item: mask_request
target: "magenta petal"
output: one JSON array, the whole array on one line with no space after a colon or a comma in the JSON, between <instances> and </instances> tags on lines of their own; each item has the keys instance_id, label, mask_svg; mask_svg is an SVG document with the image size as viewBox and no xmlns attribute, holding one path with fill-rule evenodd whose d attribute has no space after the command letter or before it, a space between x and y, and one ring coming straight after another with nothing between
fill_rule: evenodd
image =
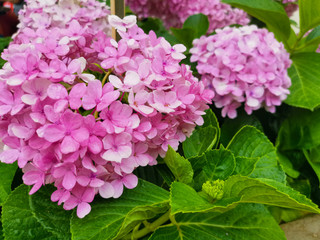
<instances>
[{"instance_id":1,"label":"magenta petal","mask_svg":"<svg viewBox=\"0 0 320 240\"><path fill-rule=\"evenodd\" d=\"M95 188L102 187L100 186L104 185L105 182L103 180L96 178L92 180L91 179L90 185L91 187Z\"/></svg>"},{"instance_id":2,"label":"magenta petal","mask_svg":"<svg viewBox=\"0 0 320 240\"><path fill-rule=\"evenodd\" d=\"M65 154L71 153L77 151L79 149L80 145L77 141L76 141L70 136L66 136L63 140L60 146L61 150L62 153Z\"/></svg>"},{"instance_id":3,"label":"magenta petal","mask_svg":"<svg viewBox=\"0 0 320 240\"><path fill-rule=\"evenodd\" d=\"M99 188L99 192L100 196L107 199L108 198L114 197L113 196L115 192L113 187L109 182L105 182L104 185Z\"/></svg>"},{"instance_id":4,"label":"magenta petal","mask_svg":"<svg viewBox=\"0 0 320 240\"><path fill-rule=\"evenodd\" d=\"M71 197L64 203L63 208L66 210L70 210L76 207L78 203L77 199L78 201L78 199L73 196L69 196Z\"/></svg>"},{"instance_id":5,"label":"magenta petal","mask_svg":"<svg viewBox=\"0 0 320 240\"><path fill-rule=\"evenodd\" d=\"M125 176L122 180L123 184L129 189L132 189L136 187L138 183L138 179L136 175L132 174Z\"/></svg>"},{"instance_id":6,"label":"magenta petal","mask_svg":"<svg viewBox=\"0 0 320 240\"><path fill-rule=\"evenodd\" d=\"M71 135L74 139L75 140L80 143L88 139L89 137L89 133L87 129L85 128L79 128L79 129L72 131Z\"/></svg>"},{"instance_id":7,"label":"magenta petal","mask_svg":"<svg viewBox=\"0 0 320 240\"><path fill-rule=\"evenodd\" d=\"M90 178L87 176L79 176L77 177L77 181L81 186L85 187L88 186L89 182L90 182Z\"/></svg>"},{"instance_id":8,"label":"magenta petal","mask_svg":"<svg viewBox=\"0 0 320 240\"><path fill-rule=\"evenodd\" d=\"M67 171L65 175L62 182L62 185L65 189L70 190L75 186L76 182L76 178L74 174L71 171Z\"/></svg>"},{"instance_id":9,"label":"magenta petal","mask_svg":"<svg viewBox=\"0 0 320 240\"><path fill-rule=\"evenodd\" d=\"M65 128L63 126L59 125L51 125L47 127L46 127L44 131L43 136L47 141L52 142L56 142L62 139L65 135Z\"/></svg>"},{"instance_id":10,"label":"magenta petal","mask_svg":"<svg viewBox=\"0 0 320 240\"><path fill-rule=\"evenodd\" d=\"M79 218L83 218L88 214L89 214L91 210L91 206L87 203L86 202L82 202L78 205L77 210L77 215Z\"/></svg>"},{"instance_id":11,"label":"magenta petal","mask_svg":"<svg viewBox=\"0 0 320 240\"><path fill-rule=\"evenodd\" d=\"M90 151L95 154L97 154L101 152L102 148L102 144L101 140L97 137L95 136L91 136L89 140L88 146Z\"/></svg>"}]
</instances>

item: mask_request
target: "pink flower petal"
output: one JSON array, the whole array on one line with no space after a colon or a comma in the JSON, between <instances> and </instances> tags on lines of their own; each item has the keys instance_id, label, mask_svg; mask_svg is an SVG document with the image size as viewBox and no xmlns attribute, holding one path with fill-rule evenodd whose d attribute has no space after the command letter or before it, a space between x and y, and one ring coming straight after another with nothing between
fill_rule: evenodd
<instances>
[{"instance_id":1,"label":"pink flower petal","mask_svg":"<svg viewBox=\"0 0 320 240\"><path fill-rule=\"evenodd\" d=\"M109 198L113 197L115 192L113 187L109 182L105 182L104 185L99 188L99 192L100 196L107 199L108 198Z\"/></svg>"},{"instance_id":2,"label":"pink flower petal","mask_svg":"<svg viewBox=\"0 0 320 240\"><path fill-rule=\"evenodd\" d=\"M67 171L63 179L62 184L62 185L65 189L70 190L75 186L76 182L76 180L77 180L75 176L71 171Z\"/></svg>"},{"instance_id":3,"label":"pink flower petal","mask_svg":"<svg viewBox=\"0 0 320 240\"><path fill-rule=\"evenodd\" d=\"M78 205L77 210L77 215L79 218L83 218L88 214L89 214L91 210L91 206L87 203L86 202L82 202Z\"/></svg>"},{"instance_id":4,"label":"pink flower petal","mask_svg":"<svg viewBox=\"0 0 320 240\"><path fill-rule=\"evenodd\" d=\"M49 125L49 126L45 128L43 135L43 136L47 141L52 142L56 142L62 139L65 135L65 128L63 126L59 125Z\"/></svg>"},{"instance_id":5,"label":"pink flower petal","mask_svg":"<svg viewBox=\"0 0 320 240\"><path fill-rule=\"evenodd\" d=\"M136 187L138 183L138 179L136 175L132 174L128 175L126 175L122 180L123 184L129 189L132 189Z\"/></svg>"},{"instance_id":6,"label":"pink flower petal","mask_svg":"<svg viewBox=\"0 0 320 240\"><path fill-rule=\"evenodd\" d=\"M77 141L76 141L70 136L66 136L63 140L60 146L61 150L62 153L65 154L71 153L77 151L79 149L80 145Z\"/></svg>"}]
</instances>

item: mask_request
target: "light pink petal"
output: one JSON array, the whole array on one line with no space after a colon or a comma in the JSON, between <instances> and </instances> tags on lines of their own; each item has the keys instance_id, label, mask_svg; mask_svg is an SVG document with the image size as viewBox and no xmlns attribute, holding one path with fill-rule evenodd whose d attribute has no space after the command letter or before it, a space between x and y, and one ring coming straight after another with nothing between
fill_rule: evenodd
<instances>
[{"instance_id":1,"label":"light pink petal","mask_svg":"<svg viewBox=\"0 0 320 240\"><path fill-rule=\"evenodd\" d=\"M138 105L138 110L142 113L146 114L147 115L151 114L154 110L152 107L149 107L144 105L140 105L139 107Z\"/></svg>"},{"instance_id":2,"label":"light pink petal","mask_svg":"<svg viewBox=\"0 0 320 240\"><path fill-rule=\"evenodd\" d=\"M180 52L181 53L186 51L188 49L182 44L177 44L173 46L173 48L176 52Z\"/></svg>"},{"instance_id":3,"label":"light pink petal","mask_svg":"<svg viewBox=\"0 0 320 240\"><path fill-rule=\"evenodd\" d=\"M122 158L127 158L131 156L132 151L132 147L130 146L119 146L118 148L118 152Z\"/></svg>"},{"instance_id":4,"label":"light pink petal","mask_svg":"<svg viewBox=\"0 0 320 240\"><path fill-rule=\"evenodd\" d=\"M0 155L0 161L5 163L10 164L16 161L18 158L20 154L20 152L18 150L14 149L10 149L3 151Z\"/></svg>"},{"instance_id":5,"label":"light pink petal","mask_svg":"<svg viewBox=\"0 0 320 240\"><path fill-rule=\"evenodd\" d=\"M71 153L77 151L79 149L80 145L77 141L76 141L70 136L66 136L63 140L60 146L61 150L62 153L65 154Z\"/></svg>"},{"instance_id":6,"label":"light pink petal","mask_svg":"<svg viewBox=\"0 0 320 240\"><path fill-rule=\"evenodd\" d=\"M128 189L132 189L136 187L138 183L138 179L136 175L132 174L128 175L126 175L122 180L122 181L126 188L127 187Z\"/></svg>"},{"instance_id":7,"label":"light pink petal","mask_svg":"<svg viewBox=\"0 0 320 240\"><path fill-rule=\"evenodd\" d=\"M25 76L22 74L17 74L13 76L12 76L7 79L6 80L7 84L10 86L18 86L22 84L25 80Z\"/></svg>"},{"instance_id":8,"label":"light pink petal","mask_svg":"<svg viewBox=\"0 0 320 240\"><path fill-rule=\"evenodd\" d=\"M68 101L64 99L57 101L54 105L54 112L56 113L60 113L64 111L68 106Z\"/></svg>"},{"instance_id":9,"label":"light pink petal","mask_svg":"<svg viewBox=\"0 0 320 240\"><path fill-rule=\"evenodd\" d=\"M115 192L113 187L109 182L105 182L104 185L99 188L99 192L100 196L107 199L108 198L109 198L113 197Z\"/></svg>"},{"instance_id":10,"label":"light pink petal","mask_svg":"<svg viewBox=\"0 0 320 240\"><path fill-rule=\"evenodd\" d=\"M86 202L82 202L78 205L77 210L77 215L79 218L83 218L88 214L89 214L91 210L91 206L87 203Z\"/></svg>"},{"instance_id":11,"label":"light pink petal","mask_svg":"<svg viewBox=\"0 0 320 240\"><path fill-rule=\"evenodd\" d=\"M135 25L137 21L137 17L134 15L130 15L123 18L123 23L125 24L126 28L130 28L134 26Z\"/></svg>"},{"instance_id":12,"label":"light pink petal","mask_svg":"<svg viewBox=\"0 0 320 240\"><path fill-rule=\"evenodd\" d=\"M178 52L173 52L171 55L173 59L177 60L181 60L186 58L187 57L183 54Z\"/></svg>"},{"instance_id":13,"label":"light pink petal","mask_svg":"<svg viewBox=\"0 0 320 240\"><path fill-rule=\"evenodd\" d=\"M70 190L75 186L76 182L76 180L77 180L75 175L71 171L67 171L63 179L62 184L62 185L65 189Z\"/></svg>"},{"instance_id":14,"label":"light pink petal","mask_svg":"<svg viewBox=\"0 0 320 240\"><path fill-rule=\"evenodd\" d=\"M51 126L46 127L44 131L43 136L47 141L52 142L56 142L62 139L65 135L65 128L61 126L53 125L49 125Z\"/></svg>"},{"instance_id":15,"label":"light pink petal","mask_svg":"<svg viewBox=\"0 0 320 240\"><path fill-rule=\"evenodd\" d=\"M128 86L133 86L137 85L140 81L140 77L139 74L133 71L127 71L126 75L124 79L124 84Z\"/></svg>"},{"instance_id":16,"label":"light pink petal","mask_svg":"<svg viewBox=\"0 0 320 240\"><path fill-rule=\"evenodd\" d=\"M106 160L109 161L119 162L120 163L122 159L121 155L119 153L112 150L109 150L104 153L103 154L101 157Z\"/></svg>"},{"instance_id":17,"label":"light pink petal","mask_svg":"<svg viewBox=\"0 0 320 240\"><path fill-rule=\"evenodd\" d=\"M110 83L116 88L121 89L123 87L123 83L122 82L118 77L114 75L110 75L109 78Z\"/></svg>"},{"instance_id":18,"label":"light pink petal","mask_svg":"<svg viewBox=\"0 0 320 240\"><path fill-rule=\"evenodd\" d=\"M48 87L47 92L48 96L52 99L63 99L67 97L68 95L68 93L66 89L63 85L59 84L52 84Z\"/></svg>"},{"instance_id":19,"label":"light pink petal","mask_svg":"<svg viewBox=\"0 0 320 240\"><path fill-rule=\"evenodd\" d=\"M126 30L127 29L123 26L123 22L122 19L115 15L109 15L108 17L108 21L111 26L119 30L120 31L125 32Z\"/></svg>"},{"instance_id":20,"label":"light pink petal","mask_svg":"<svg viewBox=\"0 0 320 240\"><path fill-rule=\"evenodd\" d=\"M68 69L69 73L74 73L78 72L81 68L81 62L77 59L73 59L75 60L72 60L68 66Z\"/></svg>"},{"instance_id":21,"label":"light pink petal","mask_svg":"<svg viewBox=\"0 0 320 240\"><path fill-rule=\"evenodd\" d=\"M31 133L29 128L19 125L13 125L11 128L11 130L14 135L15 136L22 139L22 138L26 138L31 137L30 135Z\"/></svg>"},{"instance_id":22,"label":"light pink petal","mask_svg":"<svg viewBox=\"0 0 320 240\"><path fill-rule=\"evenodd\" d=\"M0 116L2 116L6 114L10 111L12 107L9 105L1 105L0 108Z\"/></svg>"},{"instance_id":23,"label":"light pink petal","mask_svg":"<svg viewBox=\"0 0 320 240\"><path fill-rule=\"evenodd\" d=\"M37 102L38 98L36 95L26 94L22 96L21 99L23 103L24 101L24 103L29 105L33 105Z\"/></svg>"},{"instance_id":24,"label":"light pink petal","mask_svg":"<svg viewBox=\"0 0 320 240\"><path fill-rule=\"evenodd\" d=\"M123 191L123 185L122 181L118 180L115 180L111 182L112 185L114 189L114 193L113 198L118 198L122 195Z\"/></svg>"}]
</instances>

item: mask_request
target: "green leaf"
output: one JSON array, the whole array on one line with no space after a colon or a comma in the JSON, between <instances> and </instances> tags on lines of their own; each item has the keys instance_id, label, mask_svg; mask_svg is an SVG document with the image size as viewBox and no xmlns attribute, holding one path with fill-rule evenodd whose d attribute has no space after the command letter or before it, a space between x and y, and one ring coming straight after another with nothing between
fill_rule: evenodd
<instances>
[{"instance_id":1,"label":"green leaf","mask_svg":"<svg viewBox=\"0 0 320 240\"><path fill-rule=\"evenodd\" d=\"M158 172L166 183L169 187L175 179L174 175L172 173L168 167L166 166L168 165L162 164L157 164L155 168L156 172Z\"/></svg>"},{"instance_id":2,"label":"green leaf","mask_svg":"<svg viewBox=\"0 0 320 240\"><path fill-rule=\"evenodd\" d=\"M231 151L223 149L218 149L220 150L213 150L205 152L206 162L205 166L203 167L203 171L205 178L206 182L208 180L218 180L216 179L224 180L228 178L234 171L235 167L236 164L235 159Z\"/></svg>"},{"instance_id":3,"label":"green leaf","mask_svg":"<svg viewBox=\"0 0 320 240\"><path fill-rule=\"evenodd\" d=\"M183 44L189 49L193 47L192 43L195 37L194 36L194 31L192 29L186 28L188 29L171 28L170 27L171 31L178 41Z\"/></svg>"},{"instance_id":4,"label":"green leaf","mask_svg":"<svg viewBox=\"0 0 320 240\"><path fill-rule=\"evenodd\" d=\"M103 199L97 200L92 204L92 209L89 215L82 219L77 218L74 214L71 220L71 231L73 240L101 240L114 239L117 235L119 238L132 230L137 225L143 221L155 217L160 212L165 212L168 208L169 193L163 189L145 181L139 179L139 185L135 188L130 190L126 190L119 199L111 199L107 200Z\"/></svg>"},{"instance_id":5,"label":"green leaf","mask_svg":"<svg viewBox=\"0 0 320 240\"><path fill-rule=\"evenodd\" d=\"M277 148L281 153L288 150L305 149L310 149L316 147L320 144L320 110L316 110L312 112L307 110L301 109L296 109L293 113L289 115L287 119L283 122L279 131L276 143Z\"/></svg>"},{"instance_id":6,"label":"green leaf","mask_svg":"<svg viewBox=\"0 0 320 240\"><path fill-rule=\"evenodd\" d=\"M234 207L240 203L256 203L304 211L316 213L320 213L320 211L316 205L303 195L291 188L283 184L273 180L267 179L253 179L248 177L236 175L231 177L225 181L224 188L224 194L222 199L212 203L209 202L203 198L192 188L182 183L174 182L171 187L170 201L172 214L181 213L213 211L220 211L222 212Z\"/></svg>"},{"instance_id":7,"label":"green leaf","mask_svg":"<svg viewBox=\"0 0 320 240\"><path fill-rule=\"evenodd\" d=\"M254 170L256 167L256 165L259 160L258 156L257 158L239 157L239 156L235 158L236 164L236 166L233 175L240 174L238 175L246 176L250 175Z\"/></svg>"},{"instance_id":8,"label":"green leaf","mask_svg":"<svg viewBox=\"0 0 320 240\"><path fill-rule=\"evenodd\" d=\"M0 205L2 205L7 198L8 196L11 192L11 185L17 169L17 163L11 164L0 163Z\"/></svg>"},{"instance_id":9,"label":"green leaf","mask_svg":"<svg viewBox=\"0 0 320 240\"><path fill-rule=\"evenodd\" d=\"M314 28L308 35L306 39L306 45L316 44L319 45L320 41L320 26L318 26Z\"/></svg>"},{"instance_id":10,"label":"green leaf","mask_svg":"<svg viewBox=\"0 0 320 240\"><path fill-rule=\"evenodd\" d=\"M194 131L191 136L184 141L182 145L183 147L183 151L186 158L194 157L200 155L207 150L209 150L213 148L217 141L217 130L216 128L212 126L207 126L209 127L200 128Z\"/></svg>"},{"instance_id":11,"label":"green leaf","mask_svg":"<svg viewBox=\"0 0 320 240\"><path fill-rule=\"evenodd\" d=\"M281 165L283 169L287 175L294 178L298 178L300 174L300 172L294 169L294 167L292 163L288 158L287 156L278 151L277 152L278 158Z\"/></svg>"},{"instance_id":12,"label":"green leaf","mask_svg":"<svg viewBox=\"0 0 320 240\"><path fill-rule=\"evenodd\" d=\"M316 174L318 178L320 184L320 157L319 150L315 149L311 149L309 150L304 150L303 152L307 160L312 168Z\"/></svg>"},{"instance_id":13,"label":"green leaf","mask_svg":"<svg viewBox=\"0 0 320 240\"><path fill-rule=\"evenodd\" d=\"M272 0L223 0L222 2L226 3L238 8L242 9L249 14L254 17L265 23L269 29L275 33L275 35L281 38L281 40L285 41L289 38L290 34L290 22L288 17L282 6L278 3Z\"/></svg>"},{"instance_id":14,"label":"green leaf","mask_svg":"<svg viewBox=\"0 0 320 240\"><path fill-rule=\"evenodd\" d=\"M237 132L243 127L247 125L253 126L255 127L262 132L263 132L263 128L260 122L256 117L252 115L248 115L244 112L240 112L237 117L238 118L232 119L226 119L223 124L221 128L221 140L220 138L221 143L225 146L227 146L230 141Z\"/></svg>"},{"instance_id":15,"label":"green leaf","mask_svg":"<svg viewBox=\"0 0 320 240\"><path fill-rule=\"evenodd\" d=\"M264 178L273 179L280 182L285 183L285 174L281 167L278 164L276 150L272 143L268 139L265 135L255 128L251 126L245 126L237 133L228 145L227 149L231 150L236 157L259 158L259 160L256 164L255 168L249 177L258 178Z\"/></svg>"},{"instance_id":16,"label":"green leaf","mask_svg":"<svg viewBox=\"0 0 320 240\"><path fill-rule=\"evenodd\" d=\"M200 13L200 14L193 15L187 18L183 25L183 29L192 29L194 32L194 38L199 38L207 33L209 26L209 21L207 16L203 14Z\"/></svg>"},{"instance_id":17,"label":"green leaf","mask_svg":"<svg viewBox=\"0 0 320 240\"><path fill-rule=\"evenodd\" d=\"M232 198L235 196L241 196L241 202L251 202L264 204L268 205L305 211L316 213L320 213L317 205L313 203L310 199L291 188L279 182L269 179L252 179L247 177L241 176L231 176L225 183L225 190L224 198Z\"/></svg>"},{"instance_id":18,"label":"green leaf","mask_svg":"<svg viewBox=\"0 0 320 240\"><path fill-rule=\"evenodd\" d=\"M308 109L313 110L320 104L320 95L318 94L320 90L320 53L315 53L306 52L304 53L300 53L294 54L291 58L293 62L291 67L288 69L288 73L292 81L292 85L289 89L291 93L285 101L289 105Z\"/></svg>"},{"instance_id":19,"label":"green leaf","mask_svg":"<svg viewBox=\"0 0 320 240\"><path fill-rule=\"evenodd\" d=\"M301 33L305 33L309 30L315 27L320 24L320 18L319 14L320 10L320 1L316 0L299 0L299 11L300 25Z\"/></svg>"},{"instance_id":20,"label":"green leaf","mask_svg":"<svg viewBox=\"0 0 320 240\"><path fill-rule=\"evenodd\" d=\"M188 184L192 183L194 173L190 162L176 152L169 146L164 161L178 181Z\"/></svg>"},{"instance_id":21,"label":"green leaf","mask_svg":"<svg viewBox=\"0 0 320 240\"><path fill-rule=\"evenodd\" d=\"M69 228L70 218L70 212L65 211L63 208L55 203L51 202L50 197L53 187L48 188L44 187L32 196L28 196L29 187L25 185L22 185L15 189L9 196L7 200L3 205L2 212L2 221L4 234L6 240L47 239L70 239L71 237Z\"/></svg>"},{"instance_id":22,"label":"green leaf","mask_svg":"<svg viewBox=\"0 0 320 240\"><path fill-rule=\"evenodd\" d=\"M223 213L208 213L180 214L175 217L177 225L172 224L166 227L162 227L155 231L149 239L152 240L193 240L197 239L206 240L228 240L232 239L241 240L286 240L285 235L268 211L264 206L255 204L242 204L235 208Z\"/></svg>"},{"instance_id":23,"label":"green leaf","mask_svg":"<svg viewBox=\"0 0 320 240\"><path fill-rule=\"evenodd\" d=\"M220 129L218 120L216 116L211 109L209 109L204 112L207 113L203 116L204 124L201 126L199 128L199 126L195 129L204 128L210 126L216 128L217 132L217 136L216 145L213 147L217 147L218 144L220 139L221 134L221 130Z\"/></svg>"}]
</instances>

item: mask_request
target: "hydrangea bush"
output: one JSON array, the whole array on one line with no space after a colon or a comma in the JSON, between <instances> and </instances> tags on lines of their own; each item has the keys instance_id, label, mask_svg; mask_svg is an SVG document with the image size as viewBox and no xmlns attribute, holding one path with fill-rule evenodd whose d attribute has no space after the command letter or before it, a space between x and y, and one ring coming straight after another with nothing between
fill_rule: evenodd
<instances>
[{"instance_id":1,"label":"hydrangea bush","mask_svg":"<svg viewBox=\"0 0 320 240\"><path fill-rule=\"evenodd\" d=\"M61 0L29 1L21 12L19 29L1 56L5 63L0 72L0 148L0 203L2 207L0 232L6 240L45 239L142 239L158 240L175 239L216 239L281 240L287 239L278 224L292 221L311 213L320 214L319 166L320 102L320 55L316 51L320 45L319 20L320 3L316 0L299 1L300 31L297 35L293 32L285 7L292 2L269 0L178 1L157 1L127 1L128 5L138 14L138 22L132 14L122 19L110 13L110 9L104 1ZM110 37L112 27L118 31L117 41ZM247 26L233 25L235 19L242 19ZM151 16L163 20L144 19ZM169 30L163 27L162 21L166 27L175 26Z\"/></svg>"}]
</instances>

